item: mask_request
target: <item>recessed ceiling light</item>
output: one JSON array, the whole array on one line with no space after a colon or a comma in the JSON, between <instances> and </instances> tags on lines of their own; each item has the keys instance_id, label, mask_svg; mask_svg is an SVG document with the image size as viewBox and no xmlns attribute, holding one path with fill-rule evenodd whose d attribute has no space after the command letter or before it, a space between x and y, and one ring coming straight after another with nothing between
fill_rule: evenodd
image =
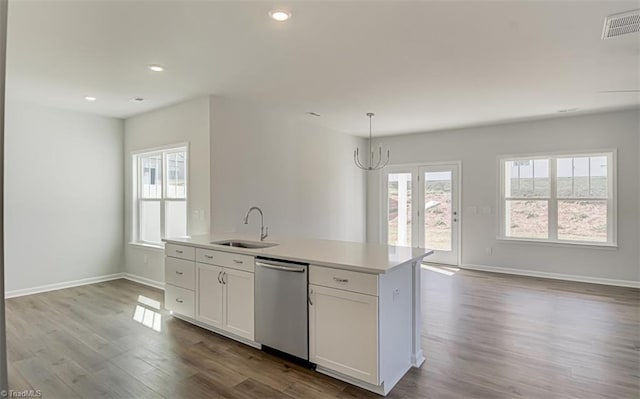
<instances>
[{"instance_id":1,"label":"recessed ceiling light","mask_svg":"<svg viewBox=\"0 0 640 399\"><path fill-rule=\"evenodd\" d=\"M85 100L92 102L96 101L97 99L96 97L90 96L84 96Z\"/></svg>"},{"instance_id":2,"label":"recessed ceiling light","mask_svg":"<svg viewBox=\"0 0 640 399\"><path fill-rule=\"evenodd\" d=\"M284 10L273 10L269 12L269 16L273 19L279 22L283 22L288 20L289 19L290 19L292 14L288 11Z\"/></svg>"},{"instance_id":3,"label":"recessed ceiling light","mask_svg":"<svg viewBox=\"0 0 640 399\"><path fill-rule=\"evenodd\" d=\"M148 68L152 71L156 72L160 72L164 71L164 68L162 66L153 64L151 65L149 65Z\"/></svg>"}]
</instances>

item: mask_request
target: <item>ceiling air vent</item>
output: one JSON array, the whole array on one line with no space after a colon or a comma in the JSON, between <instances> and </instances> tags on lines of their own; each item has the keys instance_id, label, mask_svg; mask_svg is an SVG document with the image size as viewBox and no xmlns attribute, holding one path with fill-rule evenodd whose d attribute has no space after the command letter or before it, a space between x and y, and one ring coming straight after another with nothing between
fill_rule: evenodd
<instances>
[{"instance_id":1,"label":"ceiling air vent","mask_svg":"<svg viewBox=\"0 0 640 399\"><path fill-rule=\"evenodd\" d=\"M639 9L629 11L608 16L605 18L603 31L602 34L602 40L606 40L626 34L635 33L640 31L640 9Z\"/></svg>"}]
</instances>

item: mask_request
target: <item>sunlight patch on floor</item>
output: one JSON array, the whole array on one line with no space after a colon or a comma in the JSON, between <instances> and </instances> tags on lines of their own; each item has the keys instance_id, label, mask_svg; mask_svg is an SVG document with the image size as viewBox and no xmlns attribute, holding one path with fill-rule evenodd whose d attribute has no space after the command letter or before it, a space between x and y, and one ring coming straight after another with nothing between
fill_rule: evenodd
<instances>
[{"instance_id":1,"label":"sunlight patch on floor","mask_svg":"<svg viewBox=\"0 0 640 399\"><path fill-rule=\"evenodd\" d=\"M423 264L422 267L423 269L439 273L445 275L450 276L452 276L461 269L457 268L459 267L441 265L429 264Z\"/></svg>"},{"instance_id":2,"label":"sunlight patch on floor","mask_svg":"<svg viewBox=\"0 0 640 399\"><path fill-rule=\"evenodd\" d=\"M160 312L147 308L149 307L160 310L160 302L154 300L139 294L138 300L139 304L137 304L132 319L141 324L158 332L161 332L162 319Z\"/></svg>"}]
</instances>

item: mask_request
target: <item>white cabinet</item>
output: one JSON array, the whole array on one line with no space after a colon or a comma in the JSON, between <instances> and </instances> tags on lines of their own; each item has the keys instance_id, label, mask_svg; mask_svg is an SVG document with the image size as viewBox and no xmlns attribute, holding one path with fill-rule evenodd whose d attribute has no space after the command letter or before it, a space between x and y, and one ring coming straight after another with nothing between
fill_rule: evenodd
<instances>
[{"instance_id":1,"label":"white cabinet","mask_svg":"<svg viewBox=\"0 0 640 399\"><path fill-rule=\"evenodd\" d=\"M197 263L197 292L196 319L210 326L215 327L249 340L254 340L254 273L202 263Z\"/></svg>"},{"instance_id":2,"label":"white cabinet","mask_svg":"<svg viewBox=\"0 0 640 399\"><path fill-rule=\"evenodd\" d=\"M222 276L223 286L223 329L227 331L250 340L254 340L254 274L248 272L226 268L224 268Z\"/></svg>"},{"instance_id":3,"label":"white cabinet","mask_svg":"<svg viewBox=\"0 0 640 399\"><path fill-rule=\"evenodd\" d=\"M187 246L172 244L166 244L165 249L165 308L179 314L192 318L194 317L195 309L195 261L195 248Z\"/></svg>"},{"instance_id":4,"label":"white cabinet","mask_svg":"<svg viewBox=\"0 0 640 399\"><path fill-rule=\"evenodd\" d=\"M222 275L223 267L197 263L197 294L196 319L214 327L223 328L223 292Z\"/></svg>"},{"instance_id":5,"label":"white cabinet","mask_svg":"<svg viewBox=\"0 0 640 399\"><path fill-rule=\"evenodd\" d=\"M379 385L378 353L378 297L332 288L315 285L309 285L309 337L310 345L309 349L310 361L326 368L374 385Z\"/></svg>"},{"instance_id":6,"label":"white cabinet","mask_svg":"<svg viewBox=\"0 0 640 399\"><path fill-rule=\"evenodd\" d=\"M165 285L165 308L182 315L193 318L194 314L194 293L193 291L169 284Z\"/></svg>"}]
</instances>

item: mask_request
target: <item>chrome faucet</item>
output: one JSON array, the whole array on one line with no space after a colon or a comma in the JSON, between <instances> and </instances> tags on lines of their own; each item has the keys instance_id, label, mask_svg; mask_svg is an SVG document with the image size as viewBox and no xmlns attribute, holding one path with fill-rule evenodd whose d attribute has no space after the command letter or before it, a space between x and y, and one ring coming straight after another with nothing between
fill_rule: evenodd
<instances>
[{"instance_id":1,"label":"chrome faucet","mask_svg":"<svg viewBox=\"0 0 640 399\"><path fill-rule=\"evenodd\" d=\"M243 220L244 224L248 224L248 219L250 214L253 210L257 210L259 212L261 219L260 241L264 241L265 237L266 239L268 235L268 227L264 228L264 218L262 210L258 207L256 206L252 206L247 212Z\"/></svg>"}]
</instances>

